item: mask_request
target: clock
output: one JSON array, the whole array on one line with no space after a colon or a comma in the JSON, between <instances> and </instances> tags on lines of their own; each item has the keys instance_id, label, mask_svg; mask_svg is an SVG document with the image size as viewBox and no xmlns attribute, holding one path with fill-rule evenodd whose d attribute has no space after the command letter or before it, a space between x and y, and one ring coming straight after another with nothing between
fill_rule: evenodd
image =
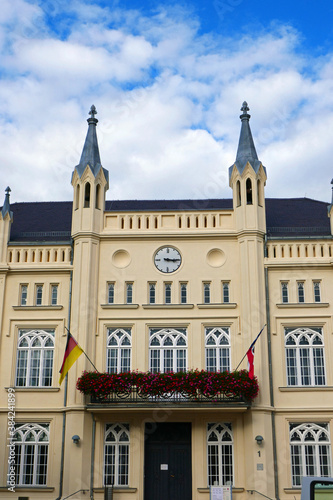
<instances>
[{"instance_id":1,"label":"clock","mask_svg":"<svg viewBox=\"0 0 333 500\"><path fill-rule=\"evenodd\" d=\"M181 256L178 250L170 246L166 246L161 248L157 251L155 255L154 260L155 265L158 270L164 273L171 273L176 271L180 266L182 261Z\"/></svg>"}]
</instances>

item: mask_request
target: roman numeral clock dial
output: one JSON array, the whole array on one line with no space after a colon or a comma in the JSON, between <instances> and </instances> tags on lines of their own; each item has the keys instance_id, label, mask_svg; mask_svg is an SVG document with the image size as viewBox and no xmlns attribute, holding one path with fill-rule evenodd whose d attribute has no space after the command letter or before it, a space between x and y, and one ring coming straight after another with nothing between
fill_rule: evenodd
<instances>
[{"instance_id":1,"label":"roman numeral clock dial","mask_svg":"<svg viewBox=\"0 0 333 500\"><path fill-rule=\"evenodd\" d=\"M161 248L157 251L155 255L154 260L155 265L158 270L164 273L171 273L176 271L180 266L182 261L181 256L178 250L170 246L166 246Z\"/></svg>"}]
</instances>

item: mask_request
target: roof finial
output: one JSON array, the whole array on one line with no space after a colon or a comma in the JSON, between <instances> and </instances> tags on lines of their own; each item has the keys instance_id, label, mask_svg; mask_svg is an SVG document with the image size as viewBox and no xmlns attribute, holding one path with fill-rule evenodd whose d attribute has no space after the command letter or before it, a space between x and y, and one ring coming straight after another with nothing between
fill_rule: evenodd
<instances>
[{"instance_id":1,"label":"roof finial","mask_svg":"<svg viewBox=\"0 0 333 500\"><path fill-rule=\"evenodd\" d=\"M332 190L332 198L331 205L333 205L333 179L331 180Z\"/></svg>"},{"instance_id":2,"label":"roof finial","mask_svg":"<svg viewBox=\"0 0 333 500\"><path fill-rule=\"evenodd\" d=\"M242 120L246 119L247 120L251 119L249 118L252 116L247 113L248 112L250 108L249 109L248 104L245 100L242 105L241 110L243 112L241 116L240 114L240 119Z\"/></svg>"},{"instance_id":3,"label":"roof finial","mask_svg":"<svg viewBox=\"0 0 333 500\"><path fill-rule=\"evenodd\" d=\"M91 118L95 118L95 116L93 116L97 114L97 111L95 105L92 105L89 112L89 115L91 115Z\"/></svg>"}]
</instances>

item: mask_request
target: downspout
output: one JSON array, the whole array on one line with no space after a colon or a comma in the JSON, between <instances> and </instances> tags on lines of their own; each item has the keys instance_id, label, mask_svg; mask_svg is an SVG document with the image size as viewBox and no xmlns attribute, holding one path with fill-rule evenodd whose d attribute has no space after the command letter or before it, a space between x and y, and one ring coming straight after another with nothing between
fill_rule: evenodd
<instances>
[{"instance_id":1,"label":"downspout","mask_svg":"<svg viewBox=\"0 0 333 500\"><path fill-rule=\"evenodd\" d=\"M95 443L96 425L96 421L94 417L94 414L92 413L93 426L92 429L92 437L91 456L91 469L90 488L90 499L93 500L93 496L94 478L94 463L95 447Z\"/></svg>"},{"instance_id":2,"label":"downspout","mask_svg":"<svg viewBox=\"0 0 333 500\"><path fill-rule=\"evenodd\" d=\"M65 378L64 399L64 403L63 418L62 431L61 454L60 470L59 489L59 495L55 500L60 500L62 496L63 490L64 461L65 443L66 418L67 395L68 391L68 375L67 373ZM73 271L71 268L70 274L69 293L68 316L68 330L70 330L71 309L72 301L72 287L73 275ZM70 264L73 265L74 250L73 239L71 242L71 260Z\"/></svg>"},{"instance_id":3,"label":"downspout","mask_svg":"<svg viewBox=\"0 0 333 500\"><path fill-rule=\"evenodd\" d=\"M279 500L279 493L278 470L276 438L275 414L274 403L273 381L272 360L271 334L270 319L269 293L268 274L268 269L269 268L265 267L265 280L266 302L266 313L267 331L268 351L269 373L270 402L272 408L271 413L272 436L273 454L274 482L275 486L275 498ZM267 236L265 236L265 257L266 255L266 248Z\"/></svg>"}]
</instances>

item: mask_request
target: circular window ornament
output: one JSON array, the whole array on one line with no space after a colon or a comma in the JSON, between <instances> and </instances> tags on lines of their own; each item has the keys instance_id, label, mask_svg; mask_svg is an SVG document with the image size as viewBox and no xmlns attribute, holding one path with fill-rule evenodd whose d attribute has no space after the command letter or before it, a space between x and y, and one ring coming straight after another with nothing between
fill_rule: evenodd
<instances>
[{"instance_id":1,"label":"circular window ornament","mask_svg":"<svg viewBox=\"0 0 333 500\"><path fill-rule=\"evenodd\" d=\"M130 255L128 251L121 249L123 250L118 250L113 254L112 258L112 262L115 267L119 268L123 268L127 267L130 263L131 259Z\"/></svg>"},{"instance_id":2,"label":"circular window ornament","mask_svg":"<svg viewBox=\"0 0 333 500\"><path fill-rule=\"evenodd\" d=\"M217 268L223 266L226 261L226 256L224 252L220 249L215 248L210 250L207 254L207 263L212 267Z\"/></svg>"}]
</instances>

